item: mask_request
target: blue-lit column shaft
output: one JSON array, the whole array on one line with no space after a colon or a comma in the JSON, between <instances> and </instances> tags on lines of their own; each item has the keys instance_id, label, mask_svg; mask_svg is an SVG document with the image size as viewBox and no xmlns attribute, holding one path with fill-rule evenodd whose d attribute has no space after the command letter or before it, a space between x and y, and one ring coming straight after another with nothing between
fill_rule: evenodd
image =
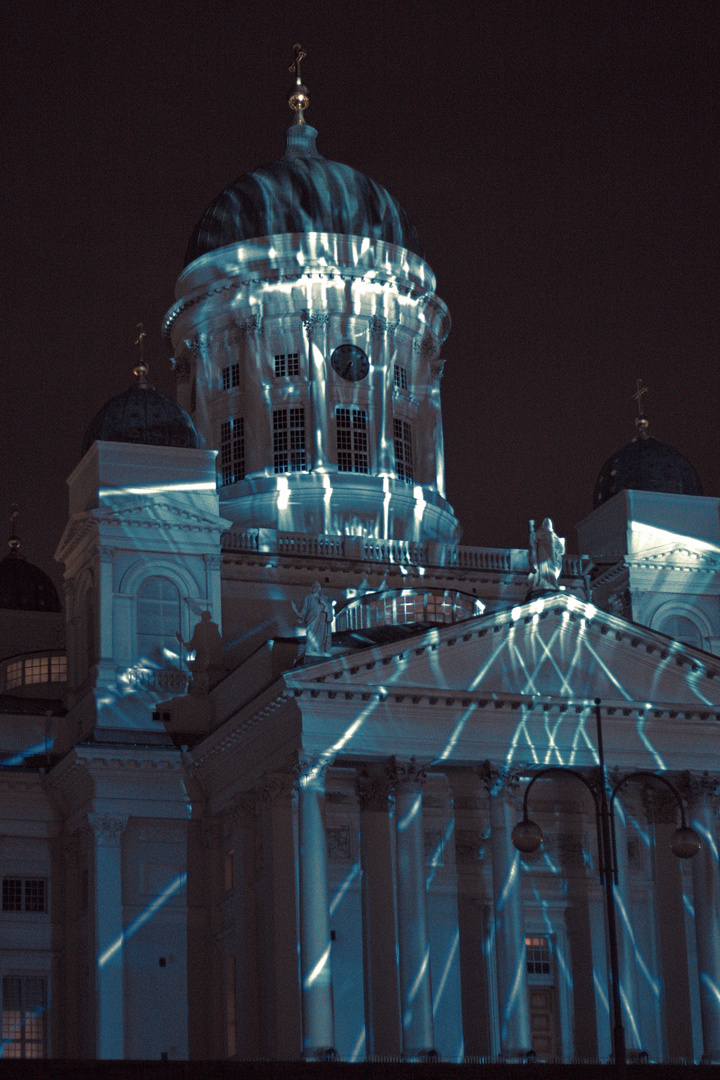
<instances>
[{"instance_id":1,"label":"blue-lit column shaft","mask_svg":"<svg viewBox=\"0 0 720 1080\"><path fill-rule=\"evenodd\" d=\"M91 814L89 820L94 838L94 906L96 975L96 1055L98 1059L120 1059L124 1057L124 1012L123 941L121 849L122 837L127 819Z\"/></svg>"},{"instance_id":2,"label":"blue-lit column shaft","mask_svg":"<svg viewBox=\"0 0 720 1080\"><path fill-rule=\"evenodd\" d=\"M334 1051L334 1031L331 947L328 900L326 836L323 815L325 796L324 770L311 764L301 774L298 784L298 819L299 841L300 945L303 1045L303 1057L314 1058Z\"/></svg>"},{"instance_id":3,"label":"blue-lit column shaft","mask_svg":"<svg viewBox=\"0 0 720 1080\"><path fill-rule=\"evenodd\" d=\"M626 1047L628 1051L647 1049L643 1044L642 1021L638 997L638 980L637 947L631 918L632 910L631 906L632 892L628 855L628 842L625 813L622 804L616 798L614 809L616 840L616 856L618 884L614 889L619 957L619 979ZM646 1002L645 1009L650 1007ZM649 910L648 918L652 917Z\"/></svg>"},{"instance_id":4,"label":"blue-lit column shaft","mask_svg":"<svg viewBox=\"0 0 720 1080\"><path fill-rule=\"evenodd\" d=\"M396 766L395 808L400 996L403 1055L407 1059L434 1052L434 1031L429 932L426 889L422 802L422 772L411 766Z\"/></svg>"},{"instance_id":5,"label":"blue-lit column shaft","mask_svg":"<svg viewBox=\"0 0 720 1080\"><path fill-rule=\"evenodd\" d=\"M393 822L390 815L390 788L388 778L360 775L358 779L358 792L360 807L360 848L362 876L363 955L366 1031L368 1052L376 1056L398 1056L401 1051L399 993L396 940L396 918L393 876Z\"/></svg>"},{"instance_id":6,"label":"blue-lit column shaft","mask_svg":"<svg viewBox=\"0 0 720 1080\"><path fill-rule=\"evenodd\" d=\"M700 986L700 1005L703 1040L703 1061L716 1063L720 1061L720 880L717 842L715 830L716 816L712 796L706 795L697 800L691 825L701 834L702 845L697 855L691 860L692 870L698 967Z\"/></svg>"},{"instance_id":7,"label":"blue-lit column shaft","mask_svg":"<svg viewBox=\"0 0 720 1080\"><path fill-rule=\"evenodd\" d=\"M504 784L496 793L491 794L491 844L496 956L501 1053L509 1057L523 1056L532 1048L526 971L527 967L520 875L520 854L511 844L511 832L520 815L513 795Z\"/></svg>"}]
</instances>

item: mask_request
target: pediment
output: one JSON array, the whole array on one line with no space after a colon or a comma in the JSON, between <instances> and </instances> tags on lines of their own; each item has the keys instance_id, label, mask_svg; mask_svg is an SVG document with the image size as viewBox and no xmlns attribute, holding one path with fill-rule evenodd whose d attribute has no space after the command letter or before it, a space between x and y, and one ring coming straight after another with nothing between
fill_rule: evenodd
<instances>
[{"instance_id":1,"label":"pediment","mask_svg":"<svg viewBox=\"0 0 720 1080\"><path fill-rule=\"evenodd\" d=\"M640 564L655 566L659 568L678 566L716 570L720 570L720 549L715 545L704 544L700 546L691 546L687 544L672 544L633 553L627 556L627 561L635 565Z\"/></svg>"},{"instance_id":2,"label":"pediment","mask_svg":"<svg viewBox=\"0 0 720 1080\"><path fill-rule=\"evenodd\" d=\"M119 507L102 506L90 511L95 521L109 523L116 521L123 523L141 522L145 524L154 522L160 525L207 529L227 529L231 523L217 515L205 512L196 508L190 509L180 500L176 502L167 499L162 501L155 499L151 501Z\"/></svg>"},{"instance_id":3,"label":"pediment","mask_svg":"<svg viewBox=\"0 0 720 1080\"><path fill-rule=\"evenodd\" d=\"M318 682L385 688L390 693L399 688L468 693L504 698L509 695L575 700L600 698L604 701L714 708L720 704L720 659L595 608L568 594L558 593L498 613L442 627L404 641L348 654L328 662L295 671L287 678L290 684Z\"/></svg>"}]
</instances>

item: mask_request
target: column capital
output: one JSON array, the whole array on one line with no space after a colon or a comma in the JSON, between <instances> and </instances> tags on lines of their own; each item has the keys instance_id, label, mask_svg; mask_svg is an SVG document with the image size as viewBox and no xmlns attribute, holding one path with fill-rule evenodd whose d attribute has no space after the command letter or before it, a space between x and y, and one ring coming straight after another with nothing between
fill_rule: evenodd
<instances>
[{"instance_id":1,"label":"column capital","mask_svg":"<svg viewBox=\"0 0 720 1080\"><path fill-rule=\"evenodd\" d=\"M690 807L696 807L701 804L710 805L715 812L720 806L720 776L714 775L708 772L696 773L684 771L676 782L676 786L682 796Z\"/></svg>"},{"instance_id":2,"label":"column capital","mask_svg":"<svg viewBox=\"0 0 720 1080\"><path fill-rule=\"evenodd\" d=\"M506 796L513 796L517 794L520 783L520 778L526 770L519 767L498 767L487 760L478 765L475 770L481 782L491 797Z\"/></svg>"},{"instance_id":3,"label":"column capital","mask_svg":"<svg viewBox=\"0 0 720 1080\"><path fill-rule=\"evenodd\" d=\"M361 811L387 811L391 800L392 792L392 781L388 775L373 776L365 769L359 769L356 779L358 797Z\"/></svg>"},{"instance_id":4,"label":"column capital","mask_svg":"<svg viewBox=\"0 0 720 1080\"><path fill-rule=\"evenodd\" d=\"M98 844L106 846L119 846L121 842L128 820L128 815L114 815L94 813L89 813L88 822Z\"/></svg>"},{"instance_id":5,"label":"column capital","mask_svg":"<svg viewBox=\"0 0 720 1080\"><path fill-rule=\"evenodd\" d=\"M406 760L400 760L393 756L385 768L386 775L394 788L402 784L421 786L427 778L427 771L428 765L418 763L414 756Z\"/></svg>"},{"instance_id":6,"label":"column capital","mask_svg":"<svg viewBox=\"0 0 720 1080\"><path fill-rule=\"evenodd\" d=\"M296 777L290 772L283 771L266 774L258 786L258 792L263 801L271 806L279 806L291 800L295 792L297 784Z\"/></svg>"}]
</instances>

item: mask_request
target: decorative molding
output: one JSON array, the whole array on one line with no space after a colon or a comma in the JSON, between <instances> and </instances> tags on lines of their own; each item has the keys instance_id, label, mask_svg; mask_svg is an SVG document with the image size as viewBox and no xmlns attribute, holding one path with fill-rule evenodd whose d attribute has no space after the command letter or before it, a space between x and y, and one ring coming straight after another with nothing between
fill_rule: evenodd
<instances>
[{"instance_id":1,"label":"decorative molding","mask_svg":"<svg viewBox=\"0 0 720 1080\"><path fill-rule=\"evenodd\" d=\"M297 789L297 783L296 776L291 773L277 772L266 775L257 789L263 801L272 807L286 805L291 802Z\"/></svg>"},{"instance_id":2,"label":"decorative molding","mask_svg":"<svg viewBox=\"0 0 720 1080\"><path fill-rule=\"evenodd\" d=\"M235 329L244 334L256 332L262 332L263 324L263 317L261 311L252 316L243 320L235 320L234 325Z\"/></svg>"}]
</instances>

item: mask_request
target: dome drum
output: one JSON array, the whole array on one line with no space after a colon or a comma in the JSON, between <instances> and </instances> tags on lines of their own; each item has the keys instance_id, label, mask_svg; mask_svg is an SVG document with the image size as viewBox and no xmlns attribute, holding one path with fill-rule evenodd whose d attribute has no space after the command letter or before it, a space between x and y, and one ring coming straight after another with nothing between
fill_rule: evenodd
<instances>
[{"instance_id":1,"label":"dome drum","mask_svg":"<svg viewBox=\"0 0 720 1080\"><path fill-rule=\"evenodd\" d=\"M176 291L178 299L165 318L164 337L176 351L182 340L202 331L205 323L215 323L218 317L231 311L233 319L243 325L249 320L316 309L346 313L349 305L355 315L380 316L390 323L407 323L416 334L418 319L440 344L450 332L450 317L446 306L435 294L435 276L424 261L410 252L379 241L329 234L274 235L253 242L236 244L207 255L190 265L180 277ZM348 285L352 299L348 306Z\"/></svg>"}]
</instances>

